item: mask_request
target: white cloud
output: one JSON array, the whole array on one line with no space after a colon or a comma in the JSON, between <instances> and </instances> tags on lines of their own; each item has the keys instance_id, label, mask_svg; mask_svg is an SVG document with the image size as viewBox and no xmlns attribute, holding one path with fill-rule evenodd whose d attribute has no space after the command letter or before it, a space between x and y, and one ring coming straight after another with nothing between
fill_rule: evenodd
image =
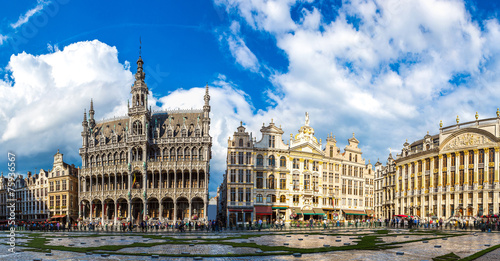
<instances>
[{"instance_id":1,"label":"white cloud","mask_svg":"<svg viewBox=\"0 0 500 261\"><path fill-rule=\"evenodd\" d=\"M81 42L66 46L63 50L48 54L36 56L25 53L11 56L7 69L11 72L13 81L0 80L0 148L15 150L21 156L34 155L38 153L52 151L56 148L70 148L67 153L75 155L80 142L81 122L83 118L83 108L88 108L90 99L94 97L97 117L101 117L109 111L111 111L128 97L128 90L123 86L129 86L132 82L132 74L121 65L118 61L116 48L104 44L96 40L89 42Z\"/></svg>"},{"instance_id":2,"label":"white cloud","mask_svg":"<svg viewBox=\"0 0 500 261\"><path fill-rule=\"evenodd\" d=\"M422 138L427 130L436 134L440 118L445 124L453 124L457 113L465 120L472 120L476 110L484 117L493 117L500 94L494 90L500 81L497 73L500 68L500 48L497 43L500 38L500 28L498 20L473 21L463 1L413 0L393 0L389 1L365 0L344 1L331 21L323 15L330 6L312 4L312 7L302 8L302 1L265 1L215 0L216 4L224 6L231 17L242 26L276 38L276 46L284 52L289 65L286 71L272 75L269 80L275 88L269 91L269 96L276 105L266 111L261 112L263 116L279 115L278 121L292 126L285 128L294 130L301 125L304 111L310 111L311 123L322 137L331 131L336 132L338 141L349 138L352 131L356 131L366 157L373 159L386 156L388 147L400 148L405 139L413 140ZM466 77L467 81L456 84L459 77ZM257 56L258 60L271 59Z\"/></svg>"},{"instance_id":3,"label":"white cloud","mask_svg":"<svg viewBox=\"0 0 500 261\"><path fill-rule=\"evenodd\" d=\"M0 34L0 45L2 45L8 38L8 36Z\"/></svg>"},{"instance_id":4,"label":"white cloud","mask_svg":"<svg viewBox=\"0 0 500 261\"><path fill-rule=\"evenodd\" d=\"M20 158L39 157L48 158L40 155L52 154L58 149L75 161L68 161L80 166L78 149L81 145L81 124L83 117L83 109L89 107L89 100L93 97L96 120L126 115L129 96L129 87L133 82L133 77L129 69L131 63L119 64L117 49L95 40L90 42L79 42L67 46L62 50L54 49L50 53L37 56L25 53L11 56L7 69L12 76L12 80L8 78L0 81L0 152L13 151ZM234 131L230 126L238 126L241 119L251 119L254 111L248 96L221 75L210 85L211 107L211 134L213 138L212 161L210 190L213 194L222 180L225 164L227 139ZM178 89L167 96L157 97L151 92L147 100L154 110L181 108L202 108L205 88L202 86L188 89ZM50 161L42 164L49 165Z\"/></svg>"},{"instance_id":5,"label":"white cloud","mask_svg":"<svg viewBox=\"0 0 500 261\"><path fill-rule=\"evenodd\" d=\"M240 34L240 26L238 22L233 22L230 28L229 32L224 32L221 38L221 42L223 39L227 44L232 56L235 58L236 62L244 68L250 70L254 72L258 72L260 67L257 57L255 55L247 46Z\"/></svg>"},{"instance_id":6,"label":"white cloud","mask_svg":"<svg viewBox=\"0 0 500 261\"><path fill-rule=\"evenodd\" d=\"M11 26L14 30L15 29L19 27L28 22L30 18L38 13L43 10L44 7L50 3L50 1L42 0L38 0L37 3L37 5L33 8L29 10L24 14L20 15L19 20L14 23L11 24Z\"/></svg>"}]
</instances>

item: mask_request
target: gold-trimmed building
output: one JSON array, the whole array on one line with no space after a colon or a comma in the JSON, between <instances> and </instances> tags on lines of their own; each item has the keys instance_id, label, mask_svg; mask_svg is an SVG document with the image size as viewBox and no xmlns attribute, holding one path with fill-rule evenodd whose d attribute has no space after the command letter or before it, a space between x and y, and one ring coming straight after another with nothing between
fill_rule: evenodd
<instances>
[{"instance_id":1,"label":"gold-trimmed building","mask_svg":"<svg viewBox=\"0 0 500 261\"><path fill-rule=\"evenodd\" d=\"M365 218L373 215L373 182L374 174L371 163L366 164L358 147L359 142L354 136L348 140L348 144L343 152L337 147L335 137L328 135L325 145L314 136L314 130L309 124L309 118L306 112L306 121L295 136L291 134L289 142L285 143L282 137L284 131L272 121L268 126L262 126L261 130L262 138L257 142L241 123L234 135L228 139L227 170L220 188L221 193L219 205L223 209L219 213L220 218L226 221L228 225L238 225L260 219L270 222L282 219L286 222L296 219L345 219Z\"/></svg>"},{"instance_id":2,"label":"gold-trimmed building","mask_svg":"<svg viewBox=\"0 0 500 261\"><path fill-rule=\"evenodd\" d=\"M60 221L64 224L77 221L78 215L78 171L80 170L73 165L66 164L63 160L63 155L58 150L54 157L53 169L49 171L48 175L49 191L48 195L51 220L55 220Z\"/></svg>"},{"instance_id":3,"label":"gold-trimmed building","mask_svg":"<svg viewBox=\"0 0 500 261\"><path fill-rule=\"evenodd\" d=\"M423 139L411 143L405 142L401 154L397 155L396 166L395 214L405 214L428 218L434 216L441 218L449 218L453 216L468 217L499 213L499 195L500 191L498 171L500 161L499 157L500 135L500 111L497 110L497 117L479 120L477 112L474 121L460 123L457 115L456 124L444 128L441 122L439 133L434 135L425 135Z\"/></svg>"}]
</instances>

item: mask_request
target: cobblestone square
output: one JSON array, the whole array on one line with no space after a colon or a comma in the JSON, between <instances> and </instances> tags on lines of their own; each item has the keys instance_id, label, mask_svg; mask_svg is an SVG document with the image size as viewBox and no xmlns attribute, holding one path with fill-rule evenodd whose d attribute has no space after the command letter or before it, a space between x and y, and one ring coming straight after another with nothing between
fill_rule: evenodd
<instances>
[{"instance_id":1,"label":"cobblestone square","mask_svg":"<svg viewBox=\"0 0 500 261\"><path fill-rule=\"evenodd\" d=\"M445 256L454 256L450 260L497 260L500 253L500 233L496 232L458 231L411 230L405 229L362 229L358 230L332 229L333 230L291 231L224 231L219 233L197 232L173 233L169 232L159 233L66 232L48 233L20 232L16 241L16 253L9 253L6 238L0 246L0 260L312 260L334 260L339 259L362 260L431 260Z\"/></svg>"}]
</instances>

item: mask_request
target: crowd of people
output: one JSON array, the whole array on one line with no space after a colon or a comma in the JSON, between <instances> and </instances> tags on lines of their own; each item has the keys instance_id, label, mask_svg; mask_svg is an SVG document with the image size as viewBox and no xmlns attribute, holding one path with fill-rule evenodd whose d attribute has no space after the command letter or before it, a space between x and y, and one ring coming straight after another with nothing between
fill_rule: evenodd
<instances>
[{"instance_id":1,"label":"crowd of people","mask_svg":"<svg viewBox=\"0 0 500 261\"><path fill-rule=\"evenodd\" d=\"M379 227L396 228L419 229L455 229L470 230L474 229L484 231L500 231L500 218L470 218L464 219L452 218L445 220L443 219L421 218L409 216L405 217L394 216L392 219L377 219L371 218L365 219L343 220L314 219L304 220L293 220L287 223L282 219L269 221L260 219L237 224L230 222L226 229L232 230L237 229L253 230L272 229L276 230L291 229L310 229L344 227L365 227L370 228ZM158 220L148 220L150 221L132 222L119 221L117 224L109 223L103 223L98 221L63 222L55 221L33 222L21 222L14 225L4 224L0 224L0 230L8 230L13 226L18 230L51 232L66 231L95 231L146 232L150 231L157 232L176 232L195 231L220 232L226 228L222 220L162 222Z\"/></svg>"}]
</instances>

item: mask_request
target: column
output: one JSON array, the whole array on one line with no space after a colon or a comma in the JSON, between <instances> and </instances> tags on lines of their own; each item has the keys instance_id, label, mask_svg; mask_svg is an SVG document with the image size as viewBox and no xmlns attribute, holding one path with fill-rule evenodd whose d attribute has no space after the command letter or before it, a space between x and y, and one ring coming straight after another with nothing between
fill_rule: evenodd
<instances>
[{"instance_id":1,"label":"column","mask_svg":"<svg viewBox=\"0 0 500 261\"><path fill-rule=\"evenodd\" d=\"M78 195L82 195L81 187L82 185L85 186L85 183L78 178L79 181L77 185L78 185L78 191L79 189ZM78 214L79 218L83 217L81 215L81 200L78 196Z\"/></svg>"},{"instance_id":2,"label":"column","mask_svg":"<svg viewBox=\"0 0 500 261\"><path fill-rule=\"evenodd\" d=\"M101 213L101 217L102 225L104 225L104 224L105 218L104 220L105 212L104 214L105 210L105 202L103 201L100 202L102 203L101 206L102 211Z\"/></svg>"},{"instance_id":3,"label":"column","mask_svg":"<svg viewBox=\"0 0 500 261\"><path fill-rule=\"evenodd\" d=\"M499 147L495 147L494 149L495 151L494 172L495 170L494 177L494 182L496 186L495 185L495 189L498 185L499 179L498 169L499 161Z\"/></svg>"},{"instance_id":4,"label":"column","mask_svg":"<svg viewBox=\"0 0 500 261\"><path fill-rule=\"evenodd\" d=\"M131 211L131 197L128 197L127 202L128 221L132 221L131 216L132 218ZM131 185L132 180L131 177L132 177L131 173L127 173L128 185L128 193L130 196L131 192Z\"/></svg>"},{"instance_id":5,"label":"column","mask_svg":"<svg viewBox=\"0 0 500 261\"><path fill-rule=\"evenodd\" d=\"M148 201L145 197L144 202L144 207L143 216L143 220L146 220L146 218L148 214L148 206L147 208L148 204Z\"/></svg>"},{"instance_id":6,"label":"column","mask_svg":"<svg viewBox=\"0 0 500 261\"><path fill-rule=\"evenodd\" d=\"M160 198L159 205L159 221L160 219L163 223L163 208L162 203Z\"/></svg>"},{"instance_id":7,"label":"column","mask_svg":"<svg viewBox=\"0 0 500 261\"><path fill-rule=\"evenodd\" d=\"M478 178L479 173L478 172L478 164L479 158L478 151L476 148L474 151L474 167L473 165L474 171L474 181L479 181ZM478 186L483 186L484 182L484 176L483 178L483 182L482 184L478 184ZM484 175L484 170L483 173Z\"/></svg>"},{"instance_id":8,"label":"column","mask_svg":"<svg viewBox=\"0 0 500 261\"><path fill-rule=\"evenodd\" d=\"M116 200L114 203L114 212L113 223L115 226L117 222L115 221L117 221L118 213L118 203Z\"/></svg>"},{"instance_id":9,"label":"column","mask_svg":"<svg viewBox=\"0 0 500 261\"><path fill-rule=\"evenodd\" d=\"M127 216L128 221L132 222L131 207L131 201L129 200L127 200L127 214L128 218Z\"/></svg>"},{"instance_id":10,"label":"column","mask_svg":"<svg viewBox=\"0 0 500 261\"><path fill-rule=\"evenodd\" d=\"M189 173L189 182L188 180L189 184L188 186L189 188L189 194L193 193L192 192L192 170L190 169L188 173ZM191 211L190 214L191 216Z\"/></svg>"},{"instance_id":11,"label":"column","mask_svg":"<svg viewBox=\"0 0 500 261\"><path fill-rule=\"evenodd\" d=\"M191 220L192 214L192 199L190 199L189 202L189 208L188 219Z\"/></svg>"},{"instance_id":12,"label":"column","mask_svg":"<svg viewBox=\"0 0 500 261\"><path fill-rule=\"evenodd\" d=\"M177 199L174 198L174 206L173 221L176 222L177 220Z\"/></svg>"},{"instance_id":13,"label":"column","mask_svg":"<svg viewBox=\"0 0 500 261\"><path fill-rule=\"evenodd\" d=\"M483 166L484 180L486 181L483 181L489 185L489 148L485 148L484 150L484 154L483 161L484 162ZM478 163L479 165L479 162Z\"/></svg>"},{"instance_id":14,"label":"column","mask_svg":"<svg viewBox=\"0 0 500 261\"><path fill-rule=\"evenodd\" d=\"M498 147L493 148L495 149L494 173L493 189L494 187L493 193L494 197L493 198L493 207L494 213L498 213L499 211L499 202L498 183L498 161L499 157L498 153L499 149Z\"/></svg>"}]
</instances>

